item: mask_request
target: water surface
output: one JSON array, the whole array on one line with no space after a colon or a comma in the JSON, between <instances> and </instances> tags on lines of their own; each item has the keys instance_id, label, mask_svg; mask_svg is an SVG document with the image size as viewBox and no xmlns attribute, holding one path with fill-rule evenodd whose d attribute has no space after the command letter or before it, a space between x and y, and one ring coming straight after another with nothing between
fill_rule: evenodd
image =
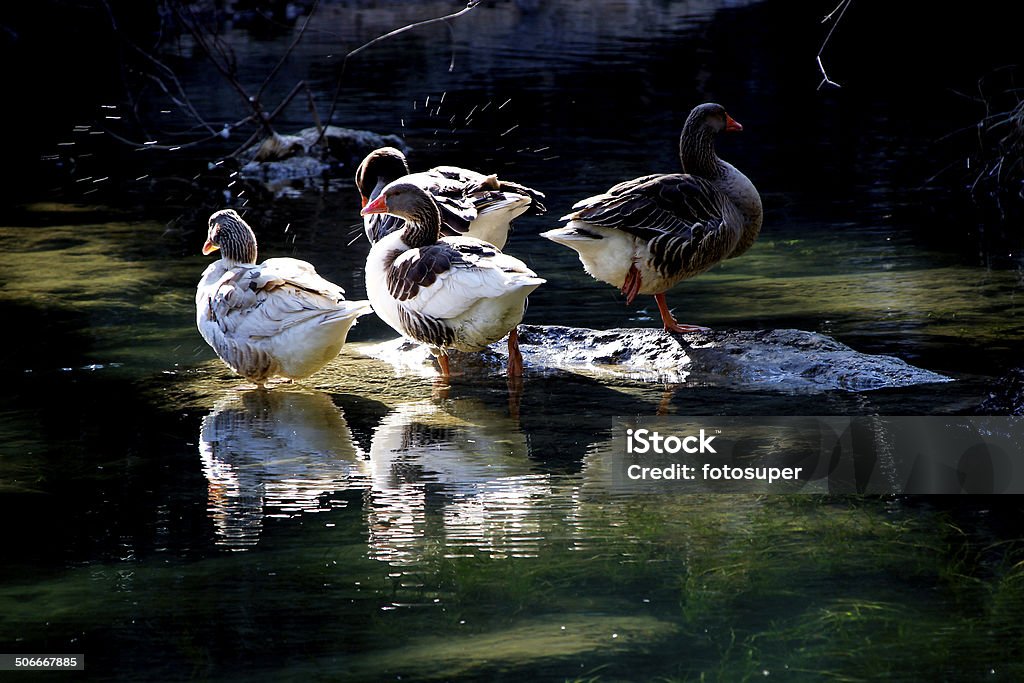
<instances>
[{"instance_id":1,"label":"water surface","mask_svg":"<svg viewBox=\"0 0 1024 683\"><path fill-rule=\"evenodd\" d=\"M91 676L108 679L340 680L823 680L1019 680L1020 549L1015 503L627 493L609 491L603 469L614 415L931 414L973 412L1019 357L1021 276L1014 244L992 246L965 208L927 181L943 154L935 140L963 123L949 90L965 80L961 71L932 72L900 89L868 57L859 72L837 55L851 82L842 93L816 93L814 22L779 3L636 2L549 3L535 13L521 13L512 2L485 4L454 25L422 30L365 52L347 65L335 123L405 136L416 168L451 162L494 171L548 192L550 215L520 220L507 248L549 280L531 299L527 321L597 327L658 325L653 299L626 306L618 292L587 277L572 253L537 238L576 200L631 176L676 168L675 145L682 117L697 101L720 100L746 128L718 148L759 185L767 207L764 233L751 252L670 292L679 318L718 328L797 328L822 332L865 352L890 354L956 379L948 384L860 393L788 394L766 387L677 386L537 372L513 402L501 375L442 384L364 357L358 349L393 335L373 316L362 319L341 357L308 382L267 392L243 391L193 329L194 285L208 260L199 254L207 215L223 201L174 174L207 172L197 153L83 157L60 191L41 187L0 219L0 310L10 329L0 371L8 389L0 400L0 504L6 560L0 565L0 649L10 652L84 652ZM264 256L296 255L360 298L365 255L349 168L331 181L273 201L226 186L230 203L249 210ZM326 112L345 50L399 24L451 9L447 3L327 3L268 95L270 101L306 78ZM238 99L184 40L181 76L212 121L236 117ZM234 27L227 34L253 83L272 65L294 34L259 35ZM290 108L280 128L308 126L308 113ZM937 115L901 126L908 105Z\"/></svg>"}]
</instances>

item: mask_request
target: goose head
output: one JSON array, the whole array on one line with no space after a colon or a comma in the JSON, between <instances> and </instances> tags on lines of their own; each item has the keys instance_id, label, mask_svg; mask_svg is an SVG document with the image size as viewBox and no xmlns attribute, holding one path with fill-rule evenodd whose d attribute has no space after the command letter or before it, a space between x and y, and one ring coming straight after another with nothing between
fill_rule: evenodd
<instances>
[{"instance_id":1,"label":"goose head","mask_svg":"<svg viewBox=\"0 0 1024 683\"><path fill-rule=\"evenodd\" d=\"M688 129L695 132L698 128L703 128L710 132L715 133L724 131L729 132L740 132L744 128L728 114L722 105L715 103L704 103L693 108L688 116L684 125L684 131Z\"/></svg>"},{"instance_id":2,"label":"goose head","mask_svg":"<svg viewBox=\"0 0 1024 683\"><path fill-rule=\"evenodd\" d=\"M217 250L221 251L222 259L238 263L255 263L257 256L257 244L255 235L251 228L240 216L237 212L231 209L226 209L214 213L209 217L208 234L207 239L202 248L202 254L207 255Z\"/></svg>"},{"instance_id":3,"label":"goose head","mask_svg":"<svg viewBox=\"0 0 1024 683\"><path fill-rule=\"evenodd\" d=\"M385 186L378 196L361 210L361 215L385 213L404 219L406 223L402 239L408 246L415 248L435 243L440 238L440 212L436 202L430 193L415 184L400 179Z\"/></svg>"},{"instance_id":4,"label":"goose head","mask_svg":"<svg viewBox=\"0 0 1024 683\"><path fill-rule=\"evenodd\" d=\"M355 177L355 183L361 197L362 206L366 206L369 201L377 197L385 185L408 174L409 168L405 155L399 150L393 147L382 147L371 152L364 158L357 169Z\"/></svg>"}]
</instances>

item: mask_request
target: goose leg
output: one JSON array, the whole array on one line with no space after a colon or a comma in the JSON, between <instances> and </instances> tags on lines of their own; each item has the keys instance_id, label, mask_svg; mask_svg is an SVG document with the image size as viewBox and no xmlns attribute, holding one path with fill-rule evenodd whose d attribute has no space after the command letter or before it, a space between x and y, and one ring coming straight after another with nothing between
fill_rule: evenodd
<instances>
[{"instance_id":1,"label":"goose leg","mask_svg":"<svg viewBox=\"0 0 1024 683\"><path fill-rule=\"evenodd\" d=\"M655 296L663 322L666 331L678 333L707 332L710 328L693 325L681 324L676 321L669 309L665 300L665 295L664 292L655 295Z\"/></svg>"},{"instance_id":2,"label":"goose leg","mask_svg":"<svg viewBox=\"0 0 1024 683\"><path fill-rule=\"evenodd\" d=\"M450 376L450 369L448 357L445 353L441 355L437 356L437 360L440 367L442 376L446 378Z\"/></svg>"},{"instance_id":3,"label":"goose leg","mask_svg":"<svg viewBox=\"0 0 1024 683\"><path fill-rule=\"evenodd\" d=\"M523 382L522 377L509 377L507 381L508 391L508 398L509 416L514 420L518 420L520 416L520 411L523 389Z\"/></svg>"},{"instance_id":4,"label":"goose leg","mask_svg":"<svg viewBox=\"0 0 1024 683\"><path fill-rule=\"evenodd\" d=\"M508 338L508 366L507 371L509 377L521 377L523 373L523 365L521 353L519 349L517 328L514 327L509 333Z\"/></svg>"},{"instance_id":5,"label":"goose leg","mask_svg":"<svg viewBox=\"0 0 1024 683\"><path fill-rule=\"evenodd\" d=\"M625 295L627 305L632 304L641 287L642 281L640 271L636 268L635 264L631 264L630 268L627 273L624 283L621 289L622 294Z\"/></svg>"}]
</instances>

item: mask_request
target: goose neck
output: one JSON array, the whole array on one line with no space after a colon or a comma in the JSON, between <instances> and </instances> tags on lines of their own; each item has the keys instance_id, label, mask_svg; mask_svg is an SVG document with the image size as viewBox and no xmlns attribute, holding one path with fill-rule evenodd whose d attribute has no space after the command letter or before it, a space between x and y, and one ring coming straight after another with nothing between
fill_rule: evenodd
<instances>
[{"instance_id":1,"label":"goose neck","mask_svg":"<svg viewBox=\"0 0 1024 683\"><path fill-rule=\"evenodd\" d=\"M405 216L406 226L402 240L411 248L417 248L431 245L437 242L440 237L440 213L438 207L432 200L419 205L407 216Z\"/></svg>"},{"instance_id":2,"label":"goose neck","mask_svg":"<svg viewBox=\"0 0 1024 683\"><path fill-rule=\"evenodd\" d=\"M233 264L247 264L256 263L258 250L255 236L250 229L245 231L235 230L226 235L222 233L220 239L221 258Z\"/></svg>"},{"instance_id":3,"label":"goose neck","mask_svg":"<svg viewBox=\"0 0 1024 683\"><path fill-rule=\"evenodd\" d=\"M679 144L679 153L682 170L687 173L708 179L717 179L722 173L723 169L714 147L713 140L714 132L705 125L690 125L689 120L681 133Z\"/></svg>"}]
</instances>

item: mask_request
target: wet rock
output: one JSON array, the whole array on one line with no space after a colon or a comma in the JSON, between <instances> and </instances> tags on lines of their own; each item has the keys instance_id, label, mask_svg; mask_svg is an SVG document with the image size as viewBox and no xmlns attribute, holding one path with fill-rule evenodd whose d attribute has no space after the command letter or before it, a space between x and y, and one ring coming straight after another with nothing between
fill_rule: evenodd
<instances>
[{"instance_id":1,"label":"wet rock","mask_svg":"<svg viewBox=\"0 0 1024 683\"><path fill-rule=\"evenodd\" d=\"M742 389L805 393L833 390L862 391L952 381L947 377L916 367L892 356L863 354L824 335L798 330L720 330L678 336L656 329L626 329L596 330L558 326L520 325L520 348L528 372L552 373L563 372L587 374L605 378L736 387ZM434 364L426 347L399 339L360 348L361 352L418 375L435 374ZM469 375L503 372L507 352L504 340L477 354L452 353L452 368Z\"/></svg>"},{"instance_id":2,"label":"wet rock","mask_svg":"<svg viewBox=\"0 0 1024 683\"><path fill-rule=\"evenodd\" d=\"M861 353L825 335L792 329L757 331L716 331L698 337L699 341L694 341L692 353L695 361L693 371L713 381L719 378L745 384L774 386L786 390L811 390L838 389L850 391L863 391L953 381L948 377L916 367L892 356Z\"/></svg>"},{"instance_id":3,"label":"wet rock","mask_svg":"<svg viewBox=\"0 0 1024 683\"><path fill-rule=\"evenodd\" d=\"M339 166L348 169L354 169L361 159L372 150L382 146L394 146L407 153L409 149L403 140L395 135L382 135L368 131L328 126L321 139L320 131L315 127L303 129L293 135L274 134L246 150L240 155L244 161L241 171L242 177L272 184L317 177Z\"/></svg>"}]
</instances>

